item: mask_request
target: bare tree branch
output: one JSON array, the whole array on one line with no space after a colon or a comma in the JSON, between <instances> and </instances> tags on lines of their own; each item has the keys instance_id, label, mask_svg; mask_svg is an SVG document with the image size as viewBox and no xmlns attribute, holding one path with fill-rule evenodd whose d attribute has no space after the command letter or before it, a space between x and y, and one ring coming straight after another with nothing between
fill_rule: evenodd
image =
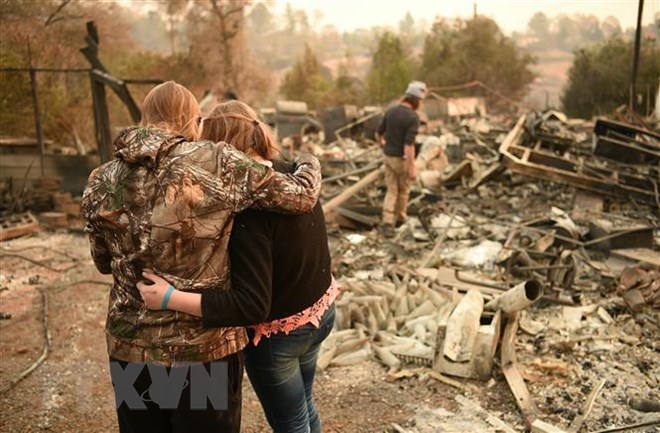
<instances>
[{"instance_id":1,"label":"bare tree branch","mask_svg":"<svg viewBox=\"0 0 660 433\"><path fill-rule=\"evenodd\" d=\"M245 0L234 1L220 0L210 0L211 10L218 22L218 28L221 39L219 42L223 60L221 80L226 86L235 87L236 83L236 70L234 64L234 49L232 40L241 32L241 17L245 8Z\"/></svg>"},{"instance_id":2,"label":"bare tree branch","mask_svg":"<svg viewBox=\"0 0 660 433\"><path fill-rule=\"evenodd\" d=\"M223 10L222 5L218 4L218 0L210 0L211 5L215 15L222 20L223 20L237 13L241 13L244 9L244 5L241 1L240 5L230 9Z\"/></svg>"},{"instance_id":3,"label":"bare tree branch","mask_svg":"<svg viewBox=\"0 0 660 433\"><path fill-rule=\"evenodd\" d=\"M239 32L239 30L234 30L232 31L226 31L222 32L222 35L224 39L229 40L235 37Z\"/></svg>"},{"instance_id":4,"label":"bare tree branch","mask_svg":"<svg viewBox=\"0 0 660 433\"><path fill-rule=\"evenodd\" d=\"M225 16L228 17L232 15L237 13L241 13L245 7L242 5L231 9L230 9L225 12Z\"/></svg>"},{"instance_id":5,"label":"bare tree branch","mask_svg":"<svg viewBox=\"0 0 660 433\"><path fill-rule=\"evenodd\" d=\"M210 0L211 5L213 10L216 15L216 16L220 17L222 14L222 13L218 5L217 0Z\"/></svg>"},{"instance_id":6,"label":"bare tree branch","mask_svg":"<svg viewBox=\"0 0 660 433\"><path fill-rule=\"evenodd\" d=\"M47 19L44 24L45 28L51 24L55 23L55 22L63 20L64 18L62 17L55 19L58 14L72 1L70 0L62 0L62 2L56 9Z\"/></svg>"}]
</instances>

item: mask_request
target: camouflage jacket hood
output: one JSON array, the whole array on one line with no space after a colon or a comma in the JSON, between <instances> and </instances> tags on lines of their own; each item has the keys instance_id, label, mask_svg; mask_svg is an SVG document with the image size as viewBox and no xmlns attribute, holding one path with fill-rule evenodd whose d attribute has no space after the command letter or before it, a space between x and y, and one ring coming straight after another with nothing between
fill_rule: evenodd
<instances>
[{"instance_id":1,"label":"camouflage jacket hood","mask_svg":"<svg viewBox=\"0 0 660 433\"><path fill-rule=\"evenodd\" d=\"M149 362L171 365L181 362L206 362L224 357L242 349L247 340L243 328L222 328L204 329L200 318L172 311L153 311L146 308L135 285L144 269L151 269L184 291L225 290L229 283L227 245L235 214L250 206L290 213L308 212L313 208L320 190L320 166L316 159L310 156L300 157L294 174L280 174L254 161L227 144L204 141L190 142L158 129L133 127L121 132L115 142L115 159L96 169L90 176L82 201L82 211L90 241L92 256L99 271L113 274L114 284L110 294L106 331L110 356L124 361Z\"/></svg>"},{"instance_id":2,"label":"camouflage jacket hood","mask_svg":"<svg viewBox=\"0 0 660 433\"><path fill-rule=\"evenodd\" d=\"M115 157L120 159L128 163L135 163L149 167L155 167L159 153L168 151L172 146L185 141L183 138L175 136L165 131L153 128L150 129L137 127L132 127L124 130L118 135L114 143L115 153Z\"/></svg>"}]
</instances>

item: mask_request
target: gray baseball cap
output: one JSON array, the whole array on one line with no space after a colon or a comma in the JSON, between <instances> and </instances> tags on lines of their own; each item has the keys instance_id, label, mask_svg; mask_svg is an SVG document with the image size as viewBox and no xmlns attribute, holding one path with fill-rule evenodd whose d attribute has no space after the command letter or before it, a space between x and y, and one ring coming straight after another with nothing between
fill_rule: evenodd
<instances>
[{"instance_id":1,"label":"gray baseball cap","mask_svg":"<svg viewBox=\"0 0 660 433\"><path fill-rule=\"evenodd\" d=\"M427 88L425 83L420 81L411 81L408 86L405 93L407 96L411 96L420 99L424 99L426 95Z\"/></svg>"}]
</instances>

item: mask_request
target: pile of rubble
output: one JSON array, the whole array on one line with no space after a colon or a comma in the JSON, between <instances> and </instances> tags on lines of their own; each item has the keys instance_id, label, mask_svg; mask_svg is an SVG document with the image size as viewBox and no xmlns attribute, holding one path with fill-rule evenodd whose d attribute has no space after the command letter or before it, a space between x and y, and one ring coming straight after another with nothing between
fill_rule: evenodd
<instances>
[{"instance_id":1,"label":"pile of rubble","mask_svg":"<svg viewBox=\"0 0 660 433\"><path fill-rule=\"evenodd\" d=\"M17 189L13 184L14 179L10 178L0 181L0 241L7 240L34 233L40 230L42 226L53 229L66 228L82 228L81 218L80 197L73 197L71 193L61 191L62 178L56 177L42 177L33 182L24 181L23 187Z\"/></svg>"},{"instance_id":2,"label":"pile of rubble","mask_svg":"<svg viewBox=\"0 0 660 433\"><path fill-rule=\"evenodd\" d=\"M599 119L595 124L568 119L560 112L522 115L513 125L480 117L419 138L418 185L412 190L409 218L392 240L385 240L378 229L383 193L379 148L374 143L342 140L343 158L336 160L336 148L325 162L324 208L329 226L335 273L346 287L337 302L337 326L323 347L318 366L351 365L374 358L387 368L390 380L423 374L467 392L501 376L507 383L528 427L537 432L578 431L584 425L601 428L625 424L660 425L660 420L649 412L658 411L660 380L659 344L660 310L660 203L657 186L660 181L660 135L630 125ZM596 364L627 371L626 381L599 375ZM569 409L559 404L569 393ZM575 407L579 395L584 397L581 407Z\"/></svg>"},{"instance_id":3,"label":"pile of rubble","mask_svg":"<svg viewBox=\"0 0 660 433\"><path fill-rule=\"evenodd\" d=\"M418 181L411 195L408 221L397 229L394 239L384 239L379 228L384 191L381 148L360 127L373 132L380 112L374 110L334 131L335 140L324 146L304 137L289 147L290 154L307 149L322 158L324 174L322 200L327 222L335 275L345 288L337 303L336 328L324 343L318 362L320 370L375 360L384 366L389 380L417 377L440 381L475 399L505 381L527 427L536 432L578 432L585 426L602 432L659 426L660 342L660 134L627 124L599 118L595 123L569 119L559 112L529 113L513 120L482 117L464 120L452 126L428 124L426 135L420 135L417 163ZM0 222L0 241L39 231L43 224L55 228L80 224L80 201L60 192L58 179L44 178L28 190L0 184L0 208L6 216ZM456 397L461 415L435 408L424 409L409 425L392 425L394 431L411 433L444 429L514 432L522 417L509 413L495 414L461 395ZM474 419L471 428L459 424Z\"/></svg>"}]
</instances>

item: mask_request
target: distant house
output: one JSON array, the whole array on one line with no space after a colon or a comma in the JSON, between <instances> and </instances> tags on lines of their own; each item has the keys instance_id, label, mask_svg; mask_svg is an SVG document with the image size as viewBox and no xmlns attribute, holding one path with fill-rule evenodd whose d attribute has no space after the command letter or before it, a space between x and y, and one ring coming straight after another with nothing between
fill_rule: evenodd
<instances>
[{"instance_id":1,"label":"distant house","mask_svg":"<svg viewBox=\"0 0 660 433\"><path fill-rule=\"evenodd\" d=\"M274 119L272 119L276 130L278 139L281 139L292 136L296 136L300 137L311 131L318 131L322 130L322 126L313 113L309 111L306 103L299 101L287 101L281 100L276 102Z\"/></svg>"},{"instance_id":2,"label":"distant house","mask_svg":"<svg viewBox=\"0 0 660 433\"><path fill-rule=\"evenodd\" d=\"M487 114L487 110L485 98L481 97L458 97L454 98L432 97L427 98L424 102L424 108L429 120L448 120L460 118L482 116Z\"/></svg>"}]
</instances>

